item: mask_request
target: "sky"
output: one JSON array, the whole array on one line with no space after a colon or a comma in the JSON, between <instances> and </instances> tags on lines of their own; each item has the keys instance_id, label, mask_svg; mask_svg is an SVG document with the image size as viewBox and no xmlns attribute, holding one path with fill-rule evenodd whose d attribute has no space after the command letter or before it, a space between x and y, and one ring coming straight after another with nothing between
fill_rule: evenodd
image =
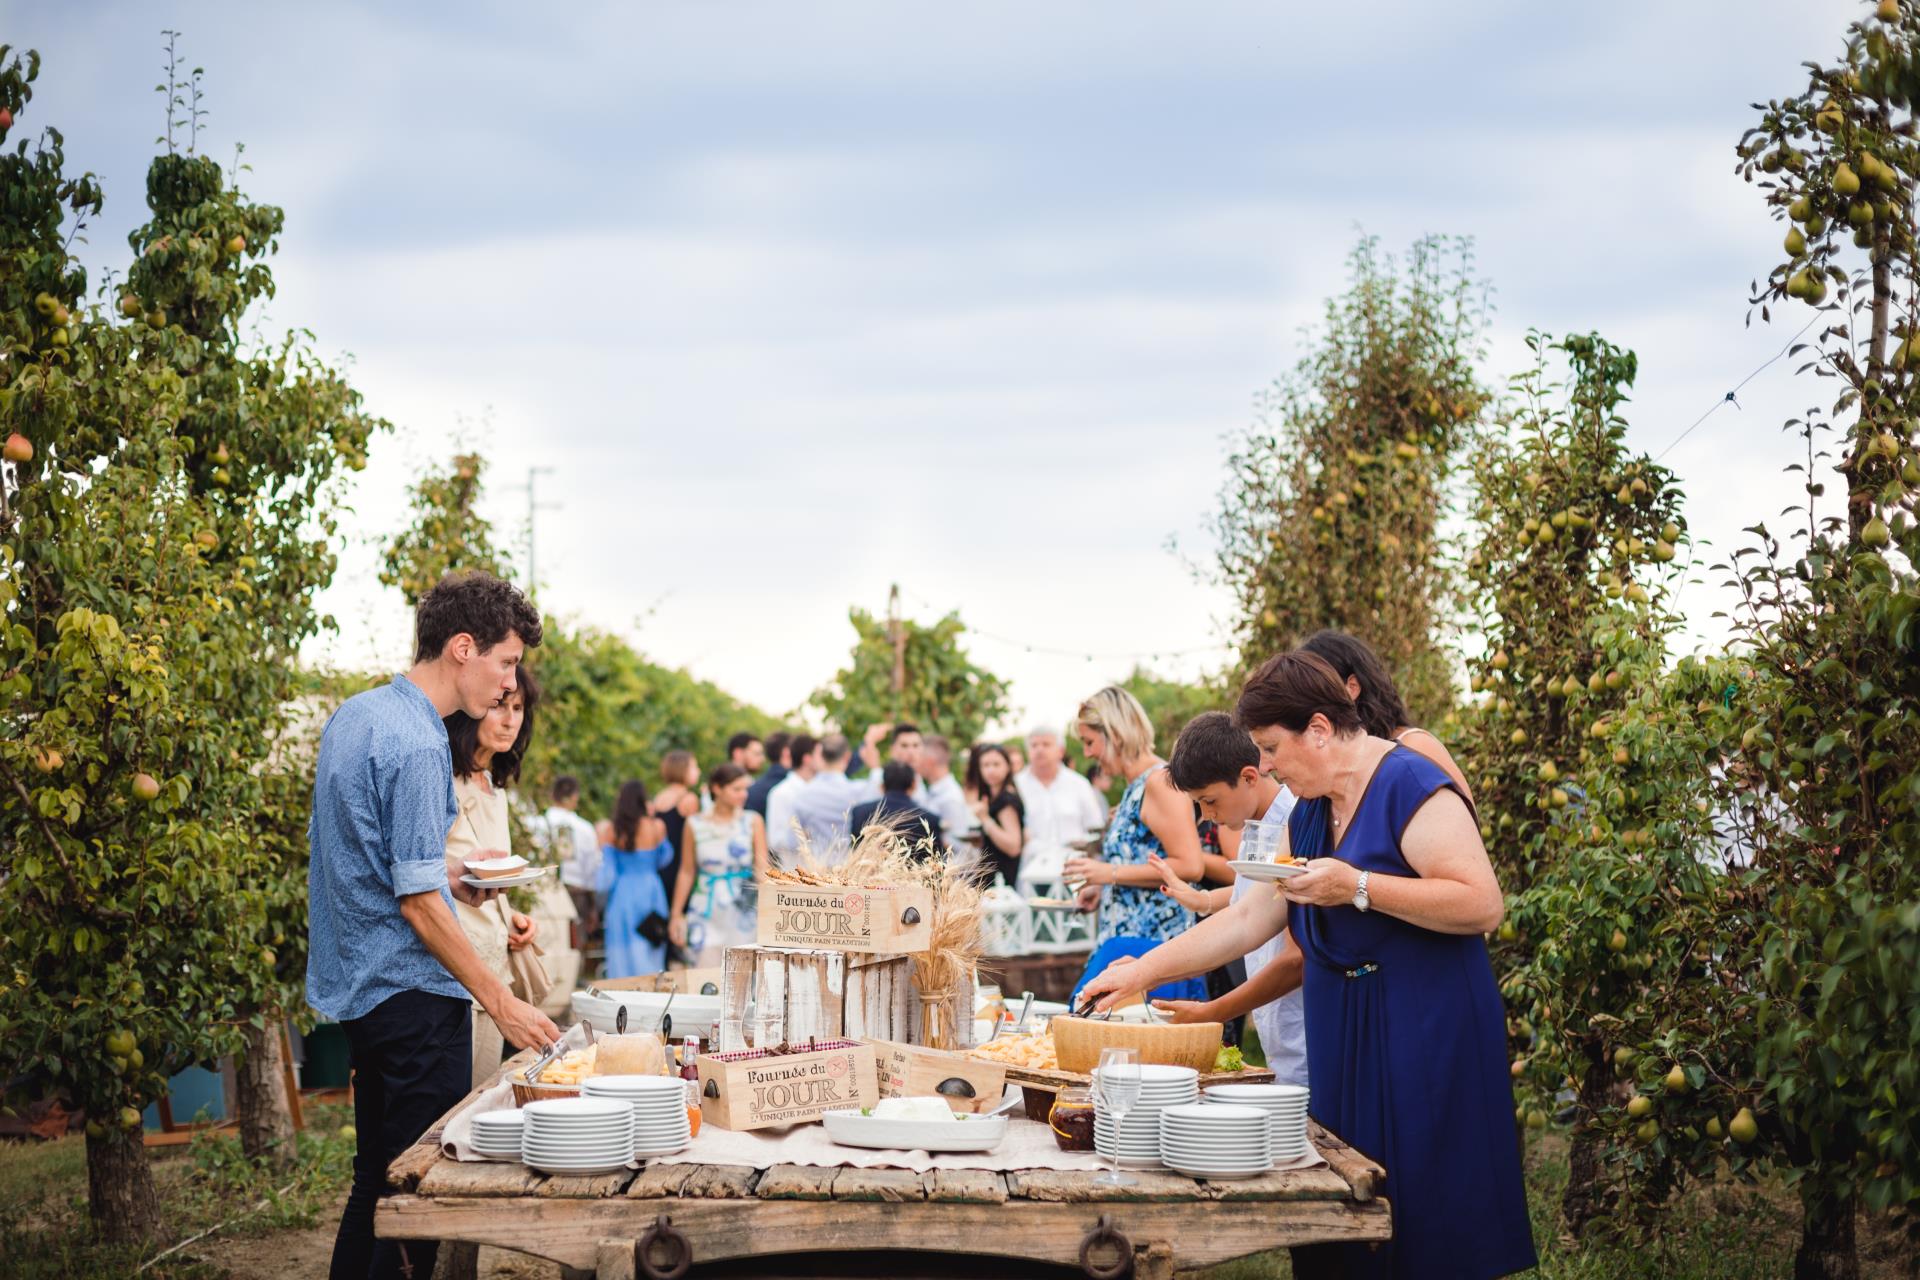
<instances>
[{"instance_id":1,"label":"sky","mask_svg":"<svg viewBox=\"0 0 1920 1280\"><path fill-rule=\"evenodd\" d=\"M1749 283L1779 262L1781 229L1733 168L1733 147L1760 102L1803 86L1802 60L1833 57L1858 4L1828 0L1374 3L581 3L544 11L489 4L0 3L0 39L44 55L29 118L63 130L70 164L101 176L108 204L82 252L96 270L123 265L161 118L162 27L179 29L185 66L206 69L202 150L225 161L244 142L248 194L287 210L264 331L304 327L393 425L352 490L338 578L323 600L341 626L309 655L341 669L398 669L408 656L409 612L375 577L380 542L405 523L405 487L424 463L475 446L492 461L488 514L516 541L526 524L528 468L539 467L536 555L542 602L777 713L797 707L845 661L851 605L884 612L891 583L918 619L960 610L976 660L1013 680L1007 729L1066 719L1082 696L1141 662L1186 677L1220 665L1233 602L1201 575L1227 451L1263 388L1293 365L1360 234L1398 252L1424 233L1469 235L1496 307L1482 376L1497 386L1525 364L1527 331L1598 332L1640 353L1629 445L1657 454L1786 342L1805 316L1748 324ZM1685 486L1701 571L1680 597L1697 643L1718 643L1728 596L1705 566L1795 499L1786 421L1819 395L1781 359L1664 455Z\"/></svg>"}]
</instances>

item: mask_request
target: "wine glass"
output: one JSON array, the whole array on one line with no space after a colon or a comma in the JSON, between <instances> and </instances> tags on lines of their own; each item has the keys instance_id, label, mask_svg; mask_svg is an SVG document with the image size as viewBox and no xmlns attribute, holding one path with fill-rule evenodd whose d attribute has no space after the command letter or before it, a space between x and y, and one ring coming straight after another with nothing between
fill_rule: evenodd
<instances>
[{"instance_id":1,"label":"wine glass","mask_svg":"<svg viewBox=\"0 0 1920 1280\"><path fill-rule=\"evenodd\" d=\"M1131 1186L1135 1180L1119 1171L1121 1137L1125 1118L1139 1100L1142 1085L1139 1050L1131 1047L1109 1047L1101 1051L1098 1068L1093 1077L1101 1107L1111 1116L1113 1137L1112 1168L1093 1180L1101 1186Z\"/></svg>"}]
</instances>

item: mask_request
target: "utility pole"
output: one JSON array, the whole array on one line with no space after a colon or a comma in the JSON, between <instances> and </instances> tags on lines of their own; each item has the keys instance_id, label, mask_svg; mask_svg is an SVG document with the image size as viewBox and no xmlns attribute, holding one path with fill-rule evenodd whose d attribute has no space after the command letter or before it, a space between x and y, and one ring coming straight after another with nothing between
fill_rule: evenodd
<instances>
[{"instance_id":1,"label":"utility pole","mask_svg":"<svg viewBox=\"0 0 1920 1280\"><path fill-rule=\"evenodd\" d=\"M900 589L897 584L891 584L888 609L888 635L893 648L893 666L891 682L891 716L894 722L899 722L905 683L904 656L905 646L905 635L900 613Z\"/></svg>"},{"instance_id":2,"label":"utility pole","mask_svg":"<svg viewBox=\"0 0 1920 1280\"><path fill-rule=\"evenodd\" d=\"M527 496L527 586L529 595L536 593L538 588L535 529L538 512L560 510L563 504L556 502L541 502L537 500L536 489L537 476L544 474L552 475L556 469L551 466L536 466L529 466L525 488Z\"/></svg>"}]
</instances>

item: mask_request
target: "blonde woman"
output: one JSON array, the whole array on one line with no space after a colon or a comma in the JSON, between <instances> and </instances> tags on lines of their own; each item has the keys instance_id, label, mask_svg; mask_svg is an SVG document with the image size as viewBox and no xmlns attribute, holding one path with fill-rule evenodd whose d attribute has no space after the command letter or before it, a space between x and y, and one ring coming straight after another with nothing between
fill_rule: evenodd
<instances>
[{"instance_id":1,"label":"blonde woman","mask_svg":"<svg viewBox=\"0 0 1920 1280\"><path fill-rule=\"evenodd\" d=\"M1076 715L1075 732L1087 757L1112 775L1125 779L1126 786L1107 827L1100 858L1069 858L1063 870L1068 881L1083 881L1082 908L1101 907L1094 946L1119 938L1166 941L1195 924L1193 912L1162 890L1162 875L1148 860L1158 855L1181 881L1199 881L1204 869L1192 801L1170 783L1163 760L1154 753L1153 728L1139 702L1124 689L1109 685L1083 702Z\"/></svg>"},{"instance_id":2,"label":"blonde woman","mask_svg":"<svg viewBox=\"0 0 1920 1280\"><path fill-rule=\"evenodd\" d=\"M448 834L446 853L451 862L510 853L511 832L506 787L516 780L533 731L532 712L539 699L539 688L530 671L523 667L517 674L516 687L478 720L458 710L444 719L453 764L455 796L460 812ZM477 907L455 900L455 913L470 942L491 971L510 986L514 982L507 955L532 943L539 929L533 919L512 910L503 894ZM472 1008L472 1085L477 1088L500 1066L504 1047L503 1034L477 1002Z\"/></svg>"}]
</instances>

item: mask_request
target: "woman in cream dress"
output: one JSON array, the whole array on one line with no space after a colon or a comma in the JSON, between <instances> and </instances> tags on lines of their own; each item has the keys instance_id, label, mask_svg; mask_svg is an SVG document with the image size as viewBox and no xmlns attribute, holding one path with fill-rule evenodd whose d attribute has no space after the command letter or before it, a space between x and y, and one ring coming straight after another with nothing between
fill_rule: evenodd
<instances>
[{"instance_id":1,"label":"woman in cream dress","mask_svg":"<svg viewBox=\"0 0 1920 1280\"><path fill-rule=\"evenodd\" d=\"M477 721L459 710L444 719L455 773L454 790L460 812L447 837L447 858L457 862L503 855L511 851L511 830L506 786L516 779L532 734L532 712L539 698L538 686L524 667L518 674L518 687ZM477 907L455 900L454 911L471 943L488 968L511 986L508 952L529 946L537 935L537 924L526 915L514 911L502 894ZM497 1069L503 1057L503 1037L489 1015L476 1003L473 1007L473 1083L476 1087Z\"/></svg>"}]
</instances>

